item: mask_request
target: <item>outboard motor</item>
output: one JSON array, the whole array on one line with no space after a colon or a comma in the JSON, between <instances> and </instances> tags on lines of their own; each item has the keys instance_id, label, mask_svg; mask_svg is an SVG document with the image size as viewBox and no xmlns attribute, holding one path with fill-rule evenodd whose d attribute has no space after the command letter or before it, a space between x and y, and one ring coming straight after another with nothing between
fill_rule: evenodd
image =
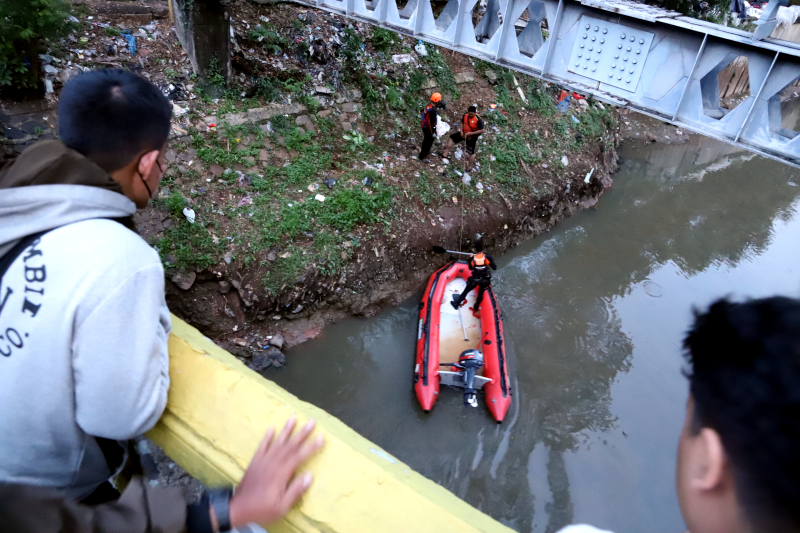
<instances>
[{"instance_id":1,"label":"outboard motor","mask_svg":"<svg viewBox=\"0 0 800 533\"><path fill-rule=\"evenodd\" d=\"M468 406L474 407L478 406L476 391L474 387L475 378L478 370L484 366L484 357L481 351L475 349L471 349L463 352L459 357L458 363L455 366L463 371L464 379L464 404Z\"/></svg>"}]
</instances>

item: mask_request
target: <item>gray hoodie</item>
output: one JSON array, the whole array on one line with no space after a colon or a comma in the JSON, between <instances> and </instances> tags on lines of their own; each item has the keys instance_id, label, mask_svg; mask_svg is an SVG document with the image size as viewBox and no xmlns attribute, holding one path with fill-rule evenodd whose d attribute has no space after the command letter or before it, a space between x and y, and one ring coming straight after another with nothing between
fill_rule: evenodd
<instances>
[{"instance_id":1,"label":"gray hoodie","mask_svg":"<svg viewBox=\"0 0 800 533\"><path fill-rule=\"evenodd\" d=\"M52 229L20 254L0 282L0 406L0 481L52 486L71 497L84 497L112 474L94 436L121 441L144 433L156 423L165 408L169 384L167 340L172 325L164 299L164 273L157 252L131 230L113 219L129 219L136 206L111 186L42 183L33 178L29 185L2 188L16 177L42 171L41 159L24 152L11 169L0 174L0 255L22 237L44 230ZM54 165L74 178L67 183L80 183L80 173L99 175L100 168L60 144L61 152L46 169L52 174Z\"/></svg>"}]
</instances>

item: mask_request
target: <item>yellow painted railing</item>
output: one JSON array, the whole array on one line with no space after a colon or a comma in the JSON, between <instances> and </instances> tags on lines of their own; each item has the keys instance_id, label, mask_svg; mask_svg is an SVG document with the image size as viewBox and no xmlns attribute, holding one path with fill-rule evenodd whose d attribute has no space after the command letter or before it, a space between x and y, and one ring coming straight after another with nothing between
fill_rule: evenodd
<instances>
[{"instance_id":1,"label":"yellow painted railing","mask_svg":"<svg viewBox=\"0 0 800 533\"><path fill-rule=\"evenodd\" d=\"M189 473L211 486L228 485L238 482L268 426L282 427L292 413L297 413L299 425L313 417L326 439L325 448L306 465L314 474L314 485L283 521L269 527L271 533L294 532L313 533L436 533L507 532L511 530L461 500L445 489L417 473L324 411L299 399L246 367L233 356L215 345L195 329L173 316L173 332L169 341L171 386L167 408L161 420L147 435Z\"/></svg>"}]
</instances>

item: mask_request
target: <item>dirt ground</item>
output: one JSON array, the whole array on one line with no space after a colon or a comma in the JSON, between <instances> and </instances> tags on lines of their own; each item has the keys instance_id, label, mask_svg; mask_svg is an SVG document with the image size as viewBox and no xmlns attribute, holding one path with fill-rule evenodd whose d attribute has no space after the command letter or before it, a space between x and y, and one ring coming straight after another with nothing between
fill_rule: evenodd
<instances>
[{"instance_id":1,"label":"dirt ground","mask_svg":"<svg viewBox=\"0 0 800 533\"><path fill-rule=\"evenodd\" d=\"M616 165L617 112L598 103L576 98L564 115L554 109L560 88L429 44L426 57L414 50L415 41L352 22L343 17L290 4L260 6L236 0L229 5L232 20L234 78L221 98L212 98L200 87L161 3L141 2L148 12L127 16L107 7L118 2L88 2L76 15L83 27L62 44L45 50L55 92L42 104L4 102L0 117L6 135L1 138L8 157L41 137L54 137L57 123L54 107L60 86L85 69L112 67L132 69L151 80L173 102L175 114L167 158L168 172L151 207L136 214L139 231L162 254L167 274L167 300L172 311L246 361L263 351L272 336L280 333L289 347L317 335L326 323L350 315L368 316L411 295L446 258L432 253L433 245L466 250L480 238L489 252L499 254L525 239L549 230L558 220L596 204ZM437 155L448 136L436 142L430 164L419 161L419 111L433 90L442 92L449 106L442 119L456 123L468 105L476 104L488 127L478 142L478 169L463 177L465 155L458 148L447 162ZM249 117L279 105L287 112L261 119ZM124 32L134 35L137 51L132 54Z\"/></svg>"}]
</instances>

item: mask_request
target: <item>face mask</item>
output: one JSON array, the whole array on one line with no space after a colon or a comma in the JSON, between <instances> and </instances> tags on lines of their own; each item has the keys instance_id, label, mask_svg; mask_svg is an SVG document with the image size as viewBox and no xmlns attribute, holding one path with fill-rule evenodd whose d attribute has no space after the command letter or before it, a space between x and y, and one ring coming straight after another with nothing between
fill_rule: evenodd
<instances>
[{"instance_id":1,"label":"face mask","mask_svg":"<svg viewBox=\"0 0 800 533\"><path fill-rule=\"evenodd\" d=\"M146 181L142 175L138 170L138 163L137 165L137 173L145 186L148 192L148 198L151 199L153 198L153 194ZM164 170L161 165L157 158L156 160L156 164L157 164L162 175L164 174Z\"/></svg>"}]
</instances>

